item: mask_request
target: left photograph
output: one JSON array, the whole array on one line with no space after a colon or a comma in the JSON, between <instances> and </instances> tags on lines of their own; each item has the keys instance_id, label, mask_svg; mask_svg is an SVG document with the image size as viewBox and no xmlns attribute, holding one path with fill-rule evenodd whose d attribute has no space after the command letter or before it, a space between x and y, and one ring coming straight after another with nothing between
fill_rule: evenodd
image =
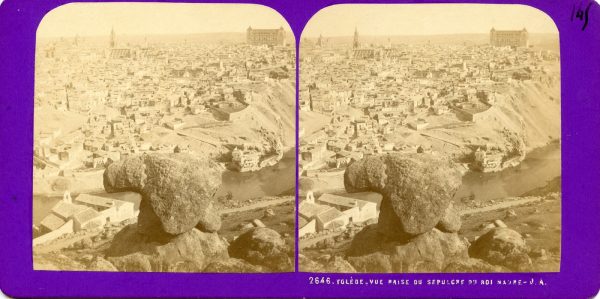
<instances>
[{"instance_id":1,"label":"left photograph","mask_svg":"<svg viewBox=\"0 0 600 299\"><path fill-rule=\"evenodd\" d=\"M294 272L295 250L295 179L296 173L295 140L296 107L295 92L295 38L286 20L276 10L260 5L230 4L101 3L74 3L58 7L47 14L38 26L35 59L33 177L33 265L35 270L89 271L247 273Z\"/></svg>"}]
</instances>

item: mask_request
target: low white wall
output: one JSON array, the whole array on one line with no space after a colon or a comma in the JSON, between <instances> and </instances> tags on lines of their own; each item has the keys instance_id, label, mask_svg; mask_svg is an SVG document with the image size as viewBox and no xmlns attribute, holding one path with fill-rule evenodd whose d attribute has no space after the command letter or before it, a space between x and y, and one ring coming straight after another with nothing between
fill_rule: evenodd
<instances>
[{"instance_id":1,"label":"low white wall","mask_svg":"<svg viewBox=\"0 0 600 299\"><path fill-rule=\"evenodd\" d=\"M73 220L69 220L69 221L59 228L53 231L33 239L33 246L36 246L56 239L61 236L67 234L72 233L74 232L73 227Z\"/></svg>"}]
</instances>

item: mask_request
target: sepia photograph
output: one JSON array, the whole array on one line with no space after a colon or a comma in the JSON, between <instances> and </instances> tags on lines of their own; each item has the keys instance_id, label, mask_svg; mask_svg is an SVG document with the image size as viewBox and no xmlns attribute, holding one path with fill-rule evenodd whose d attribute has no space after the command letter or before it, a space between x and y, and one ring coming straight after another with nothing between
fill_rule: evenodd
<instances>
[{"instance_id":1,"label":"sepia photograph","mask_svg":"<svg viewBox=\"0 0 600 299\"><path fill-rule=\"evenodd\" d=\"M299 208L299 268L301 272L358 273L559 272L561 259L561 80L558 30L551 18L542 11L523 5L443 4L412 4L362 5L331 5L310 18L301 36L299 55Z\"/></svg>"},{"instance_id":2,"label":"sepia photograph","mask_svg":"<svg viewBox=\"0 0 600 299\"><path fill-rule=\"evenodd\" d=\"M33 265L36 270L159 272L293 272L295 268L296 96L296 51L294 35L285 19L276 11L265 6L248 4L88 3L72 3L55 8L44 17L37 30L35 61L33 186Z\"/></svg>"}]
</instances>

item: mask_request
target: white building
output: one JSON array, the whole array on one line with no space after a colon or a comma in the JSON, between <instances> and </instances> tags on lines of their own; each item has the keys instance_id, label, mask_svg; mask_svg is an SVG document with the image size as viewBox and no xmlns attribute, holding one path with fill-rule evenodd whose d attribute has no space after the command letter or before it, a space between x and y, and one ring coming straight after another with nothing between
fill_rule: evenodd
<instances>
[{"instance_id":1,"label":"white building","mask_svg":"<svg viewBox=\"0 0 600 299\"><path fill-rule=\"evenodd\" d=\"M322 194L316 201L315 203L334 207L348 217L348 221L354 223L367 221L367 220L378 217L377 208L377 204L373 202L336 195L330 194Z\"/></svg>"},{"instance_id":2,"label":"white building","mask_svg":"<svg viewBox=\"0 0 600 299\"><path fill-rule=\"evenodd\" d=\"M74 201L73 203L89 207L98 212L98 215L104 218L106 223L114 223L123 221L134 217L134 203L132 202L118 200L97 196L86 194L80 194Z\"/></svg>"},{"instance_id":3,"label":"white building","mask_svg":"<svg viewBox=\"0 0 600 299\"><path fill-rule=\"evenodd\" d=\"M84 230L89 230L103 227L107 223L117 223L137 216L136 215L133 202L124 201L97 196L86 194L80 194L76 199L72 199L68 191L63 195L63 199L56 204L51 210L50 214L45 217L40 223L40 230L42 235L34 240L34 244L39 244L53 240L64 234Z\"/></svg>"},{"instance_id":4,"label":"white building","mask_svg":"<svg viewBox=\"0 0 600 299\"><path fill-rule=\"evenodd\" d=\"M299 222L299 226L298 233L300 237L305 236L303 235L311 234L316 232L316 220L314 219L308 221L300 216Z\"/></svg>"},{"instance_id":5,"label":"white building","mask_svg":"<svg viewBox=\"0 0 600 299\"><path fill-rule=\"evenodd\" d=\"M377 207L377 203L330 194L324 194L315 200L312 192L308 192L306 199L299 204L299 214L300 218L299 227L299 236L329 229L333 229L346 226L350 223L357 223L366 221L378 217Z\"/></svg>"}]
</instances>

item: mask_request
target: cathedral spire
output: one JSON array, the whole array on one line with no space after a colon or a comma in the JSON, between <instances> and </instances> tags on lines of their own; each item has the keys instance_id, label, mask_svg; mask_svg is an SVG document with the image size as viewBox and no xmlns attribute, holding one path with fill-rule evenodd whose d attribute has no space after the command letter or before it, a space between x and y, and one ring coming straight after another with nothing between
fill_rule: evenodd
<instances>
[{"instance_id":1,"label":"cathedral spire","mask_svg":"<svg viewBox=\"0 0 600 299\"><path fill-rule=\"evenodd\" d=\"M115 30L114 32L114 27L111 28L110 39L110 47L113 48L115 47L116 39Z\"/></svg>"},{"instance_id":2,"label":"cathedral spire","mask_svg":"<svg viewBox=\"0 0 600 299\"><path fill-rule=\"evenodd\" d=\"M358 31L356 26L355 29L353 43L353 48L359 48L359 36Z\"/></svg>"}]
</instances>

